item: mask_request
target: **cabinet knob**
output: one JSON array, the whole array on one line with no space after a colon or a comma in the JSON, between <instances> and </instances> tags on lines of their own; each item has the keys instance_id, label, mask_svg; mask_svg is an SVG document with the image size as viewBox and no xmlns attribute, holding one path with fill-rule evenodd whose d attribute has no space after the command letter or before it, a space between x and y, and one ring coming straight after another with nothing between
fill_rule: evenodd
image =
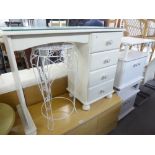
<instances>
[{"instance_id":1,"label":"cabinet knob","mask_svg":"<svg viewBox=\"0 0 155 155\"><path fill-rule=\"evenodd\" d=\"M103 75L101 78L101 80L104 80L108 77L104 75Z\"/></svg>"},{"instance_id":2,"label":"cabinet knob","mask_svg":"<svg viewBox=\"0 0 155 155\"><path fill-rule=\"evenodd\" d=\"M110 59L106 59L102 62L105 64L110 63Z\"/></svg>"},{"instance_id":3,"label":"cabinet knob","mask_svg":"<svg viewBox=\"0 0 155 155\"><path fill-rule=\"evenodd\" d=\"M100 94L103 94L105 91L104 90L100 90Z\"/></svg>"},{"instance_id":4,"label":"cabinet knob","mask_svg":"<svg viewBox=\"0 0 155 155\"><path fill-rule=\"evenodd\" d=\"M112 40L108 40L107 42L106 40L106 46L108 46L112 45L113 41Z\"/></svg>"},{"instance_id":5,"label":"cabinet knob","mask_svg":"<svg viewBox=\"0 0 155 155\"><path fill-rule=\"evenodd\" d=\"M138 64L134 64L133 67L141 66L140 65L140 63L136 63Z\"/></svg>"}]
</instances>

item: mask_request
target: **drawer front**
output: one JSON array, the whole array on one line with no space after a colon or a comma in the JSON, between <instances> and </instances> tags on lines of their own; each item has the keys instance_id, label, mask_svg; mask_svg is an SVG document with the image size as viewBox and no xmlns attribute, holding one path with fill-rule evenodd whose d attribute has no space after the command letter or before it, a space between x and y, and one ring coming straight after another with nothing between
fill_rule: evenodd
<instances>
[{"instance_id":1,"label":"drawer front","mask_svg":"<svg viewBox=\"0 0 155 155\"><path fill-rule=\"evenodd\" d=\"M92 46L91 53L102 51L106 50L117 49L120 47L121 40L122 36L122 32L113 32L109 33L93 33L92 36Z\"/></svg>"},{"instance_id":2,"label":"drawer front","mask_svg":"<svg viewBox=\"0 0 155 155\"><path fill-rule=\"evenodd\" d=\"M118 63L116 76L116 80L115 83L116 87L121 87L121 86L131 82L132 81L141 77L143 77L143 73L146 60L146 58L141 58L143 59L139 59L132 61L128 62L120 61ZM118 67L121 66L123 67ZM130 71L130 75L129 73Z\"/></svg>"},{"instance_id":3,"label":"drawer front","mask_svg":"<svg viewBox=\"0 0 155 155\"><path fill-rule=\"evenodd\" d=\"M89 78L89 87L91 87L101 83L109 81L113 79L114 79L116 70L116 65L115 65L101 69L91 72L90 71Z\"/></svg>"},{"instance_id":4,"label":"drawer front","mask_svg":"<svg viewBox=\"0 0 155 155\"><path fill-rule=\"evenodd\" d=\"M104 67L106 67L117 64L118 58L119 50L113 50L109 51L96 53L90 55L90 71L92 71L103 68Z\"/></svg>"},{"instance_id":5,"label":"drawer front","mask_svg":"<svg viewBox=\"0 0 155 155\"><path fill-rule=\"evenodd\" d=\"M133 61L126 63L126 67L125 68L127 69L126 72L127 75L127 71L129 71L133 74L129 75L132 76L129 78L134 79L137 77L142 76L143 76L144 67L146 63L147 57L144 57L144 58ZM128 79L127 76L126 77L126 79Z\"/></svg>"},{"instance_id":6,"label":"drawer front","mask_svg":"<svg viewBox=\"0 0 155 155\"><path fill-rule=\"evenodd\" d=\"M103 97L107 94L111 92L113 89L113 84L114 80L110 80L112 81L109 81L103 84L98 85L94 87L89 88L88 91L88 102L92 101L99 98L103 96Z\"/></svg>"}]
</instances>

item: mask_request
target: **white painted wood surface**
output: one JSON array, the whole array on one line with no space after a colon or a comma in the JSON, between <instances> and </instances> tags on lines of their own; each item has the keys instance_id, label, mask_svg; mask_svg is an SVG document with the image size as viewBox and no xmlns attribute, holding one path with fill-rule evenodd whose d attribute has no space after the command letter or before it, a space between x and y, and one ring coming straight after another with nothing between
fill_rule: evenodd
<instances>
[{"instance_id":1,"label":"white painted wood surface","mask_svg":"<svg viewBox=\"0 0 155 155\"><path fill-rule=\"evenodd\" d=\"M113 66L103 68L101 69L95 70L97 71L90 72L89 77L89 87L91 87L101 83L106 82L113 79L115 75L116 69L116 65L111 65Z\"/></svg>"},{"instance_id":2,"label":"white painted wood surface","mask_svg":"<svg viewBox=\"0 0 155 155\"><path fill-rule=\"evenodd\" d=\"M92 71L103 68L104 67L105 67L117 64L118 59L119 49L115 49L117 50L112 50L108 51L100 52L92 54L91 53L90 60L90 71Z\"/></svg>"},{"instance_id":3,"label":"white painted wood surface","mask_svg":"<svg viewBox=\"0 0 155 155\"><path fill-rule=\"evenodd\" d=\"M150 43L154 43L155 41L155 40L151 39L135 38L136 37L122 37L121 42L123 45L130 45L128 46L137 45Z\"/></svg>"},{"instance_id":4,"label":"white painted wood surface","mask_svg":"<svg viewBox=\"0 0 155 155\"><path fill-rule=\"evenodd\" d=\"M116 76L115 79L114 86L119 89L122 89L134 82L139 80L143 79L144 66L146 65L147 59L147 53L144 53L136 51L130 51L127 56L125 60L124 61L120 55L120 60L119 58L116 72Z\"/></svg>"},{"instance_id":5,"label":"white painted wood surface","mask_svg":"<svg viewBox=\"0 0 155 155\"><path fill-rule=\"evenodd\" d=\"M108 50L117 49L120 47L120 38L122 37L122 33L120 32L114 32L116 33L111 32L109 33L93 33L92 36L92 40L91 47L92 45L91 53L97 52L100 51L104 51Z\"/></svg>"},{"instance_id":6,"label":"white painted wood surface","mask_svg":"<svg viewBox=\"0 0 155 155\"><path fill-rule=\"evenodd\" d=\"M95 101L104 97L111 97L113 92L113 85L115 76L117 61L118 61L119 47L121 42L121 38L123 34L120 32L109 32L102 33L104 32L100 33L91 33L89 36L89 41L87 45L81 45L78 49L78 56L79 60L78 65L79 63L78 70L78 83L76 92L75 96L89 109L91 109L87 107L89 106ZM68 78L68 89L72 94L73 92L73 85L71 84L73 80L71 75L69 75ZM110 40L112 40L112 43L108 44L105 43Z\"/></svg>"},{"instance_id":7,"label":"white painted wood surface","mask_svg":"<svg viewBox=\"0 0 155 155\"><path fill-rule=\"evenodd\" d=\"M43 28L39 27L5 27L1 28L2 35L13 36L22 35L26 36L27 35L50 34L75 34L80 33L84 34L85 33L91 33L100 32L98 33L105 32L121 32L125 30L121 28L113 28L103 27L87 26L74 26L72 27L41 27Z\"/></svg>"}]
</instances>

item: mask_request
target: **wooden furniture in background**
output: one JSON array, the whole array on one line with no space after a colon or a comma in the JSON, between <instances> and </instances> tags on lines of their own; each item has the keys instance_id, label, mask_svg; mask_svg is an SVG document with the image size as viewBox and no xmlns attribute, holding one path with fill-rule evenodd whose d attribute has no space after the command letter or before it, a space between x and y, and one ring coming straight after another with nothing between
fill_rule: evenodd
<instances>
[{"instance_id":1,"label":"wooden furniture in background","mask_svg":"<svg viewBox=\"0 0 155 155\"><path fill-rule=\"evenodd\" d=\"M57 121L55 125L56 127L54 131L50 133L47 129L46 124L46 119L43 118L41 114L40 108L41 108L42 97L40 93L39 89L36 85L30 87L24 88L24 94L28 108L29 108L30 112L33 116L32 116L35 121L36 124L38 128L38 134L106 134L109 132L116 126L118 118L120 107L120 103L121 101L119 97L115 95L113 95L112 99L102 99L94 104L93 103L92 108L91 110L87 112L83 111L81 107L83 105L77 101L76 106L79 112L75 113L74 114L72 119L72 115L63 122L64 121ZM59 79L58 79L53 83L52 92L54 92L53 96L59 96L68 92L66 91L67 83L67 77L63 77ZM19 104L18 98L16 93L15 91L0 95L0 102L5 102L15 109L16 109L17 104ZM24 134L24 130L22 125L18 114L16 111L16 120L13 128L12 129L10 134ZM66 108L66 106L62 106L62 108Z\"/></svg>"},{"instance_id":2,"label":"wooden furniture in background","mask_svg":"<svg viewBox=\"0 0 155 155\"><path fill-rule=\"evenodd\" d=\"M145 24L144 20L140 19L125 19L123 20L124 24L124 27L126 30L124 34L125 36L136 37L143 38L145 33Z\"/></svg>"},{"instance_id":3,"label":"wooden furniture in background","mask_svg":"<svg viewBox=\"0 0 155 155\"><path fill-rule=\"evenodd\" d=\"M155 20L153 19L124 19L123 22L124 22L124 26L126 30L124 34L125 36L136 37L140 38L155 39ZM153 47L152 45L152 53L151 51L149 62L152 60L155 48L155 44ZM145 47L143 44L140 48L141 52ZM130 48L132 48L131 46Z\"/></svg>"},{"instance_id":4,"label":"wooden furniture in background","mask_svg":"<svg viewBox=\"0 0 155 155\"><path fill-rule=\"evenodd\" d=\"M108 25L106 26L111 27L116 27L114 28L120 27L119 23L120 25L120 20L118 19L108 19L108 23L107 21Z\"/></svg>"},{"instance_id":5,"label":"wooden furniture in background","mask_svg":"<svg viewBox=\"0 0 155 155\"><path fill-rule=\"evenodd\" d=\"M148 19L144 21L145 23L145 27L144 38L151 39L155 40L155 19ZM155 45L153 46L152 47L152 51L150 56L150 60L148 61L151 61L152 60L155 49Z\"/></svg>"},{"instance_id":6,"label":"wooden furniture in background","mask_svg":"<svg viewBox=\"0 0 155 155\"><path fill-rule=\"evenodd\" d=\"M118 118L119 113L121 105L121 99L117 95L113 95L113 96L110 100L105 98L98 101L93 104L91 109L89 110L91 111L83 111L81 107L82 105L78 100L76 103L77 112L75 112L70 116L67 118L63 120L55 121L55 128L52 132L47 129L46 123L46 119L42 116L40 111L42 103L34 104L30 106L28 106L28 108L36 125L37 129L37 134L42 135L48 134L49 135L58 135L62 134L73 135L88 135L103 134L107 134L115 128L117 124ZM16 114L16 121L14 126L12 129L10 134L24 134L24 130L19 117L17 113ZM56 101L53 105L55 110L61 109L63 111L70 109L70 105L65 103L66 104L60 106L60 102ZM68 97L68 94L64 94L64 96Z\"/></svg>"},{"instance_id":7,"label":"wooden furniture in background","mask_svg":"<svg viewBox=\"0 0 155 155\"><path fill-rule=\"evenodd\" d=\"M43 101L40 91L37 85L34 85L23 89L25 98L26 100L27 106L35 104ZM16 109L16 107L19 103L18 97L16 91L11 91L13 92L3 93L5 94L0 94L0 102L2 103L6 103L10 105L15 111ZM61 77L63 78L56 79L54 83L53 84L51 89L52 89L53 94L54 98L56 96L58 96L67 92L66 90L67 84L67 77Z\"/></svg>"}]
</instances>

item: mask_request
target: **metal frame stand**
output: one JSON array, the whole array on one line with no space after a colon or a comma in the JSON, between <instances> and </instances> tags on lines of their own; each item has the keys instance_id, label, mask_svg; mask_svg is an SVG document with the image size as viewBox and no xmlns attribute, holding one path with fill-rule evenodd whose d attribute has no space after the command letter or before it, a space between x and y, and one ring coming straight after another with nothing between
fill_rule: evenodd
<instances>
[{"instance_id":1,"label":"metal frame stand","mask_svg":"<svg viewBox=\"0 0 155 155\"><path fill-rule=\"evenodd\" d=\"M59 70L59 63L64 63L67 68L68 73L69 72L73 72L74 78L75 76L74 85L74 93L75 95L76 88L77 70L78 66L77 68L78 63L76 53L76 48L74 44L70 43L52 43L54 44L50 44L33 48L32 51L30 61L34 71L37 82L43 98L43 103L41 108L41 112L43 116L47 119L47 126L49 130L53 130L54 128L54 121L56 120L65 119L66 117L55 118L52 109L52 104L54 99L56 99L60 98L68 101L72 103L73 104L73 108L69 114L70 115L75 111L76 111L75 105L75 101L76 99L74 94L73 96L73 101L67 98L63 97L56 97L54 98L52 97L51 86L54 80L54 74L52 70L53 65L57 66Z\"/></svg>"}]
</instances>

